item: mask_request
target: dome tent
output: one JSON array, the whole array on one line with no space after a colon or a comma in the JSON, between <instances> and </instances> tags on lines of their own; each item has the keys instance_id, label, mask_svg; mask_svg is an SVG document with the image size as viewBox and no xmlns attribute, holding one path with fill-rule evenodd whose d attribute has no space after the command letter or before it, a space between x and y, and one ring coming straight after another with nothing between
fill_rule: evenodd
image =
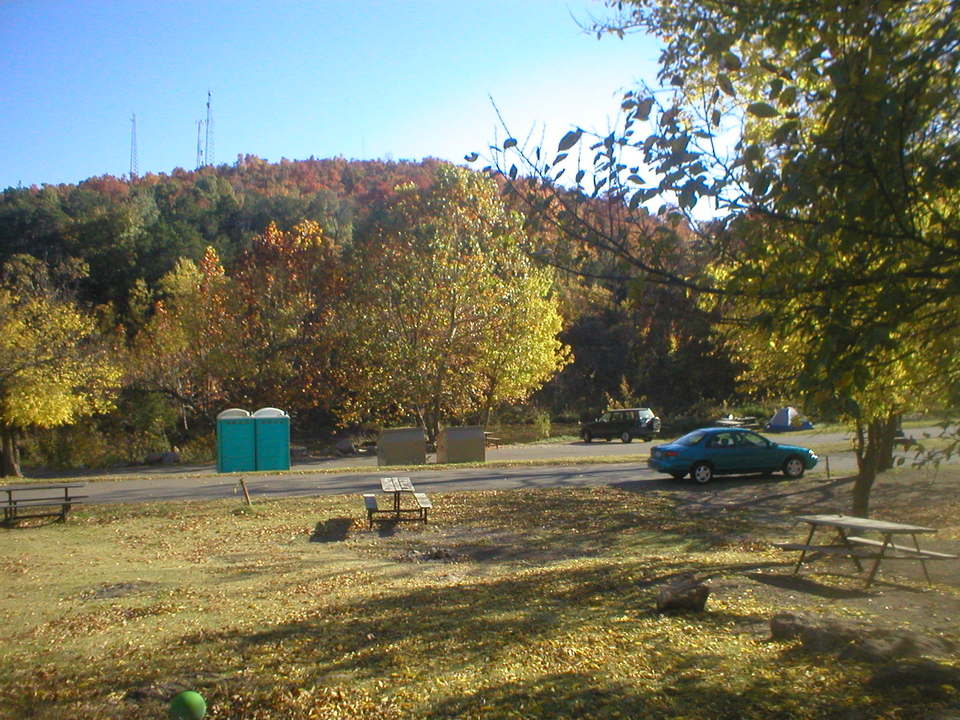
<instances>
[{"instance_id":1,"label":"dome tent","mask_svg":"<svg viewBox=\"0 0 960 720\"><path fill-rule=\"evenodd\" d=\"M814 425L808 420L795 408L791 406L787 406L779 409L765 426L765 429L772 432L782 432L812 429Z\"/></svg>"}]
</instances>

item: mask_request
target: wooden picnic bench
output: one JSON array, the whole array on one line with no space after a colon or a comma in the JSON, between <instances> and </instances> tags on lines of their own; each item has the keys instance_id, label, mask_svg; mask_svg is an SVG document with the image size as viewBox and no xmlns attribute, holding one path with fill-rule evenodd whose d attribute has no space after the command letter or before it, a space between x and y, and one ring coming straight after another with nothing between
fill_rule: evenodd
<instances>
[{"instance_id":1,"label":"wooden picnic bench","mask_svg":"<svg viewBox=\"0 0 960 720\"><path fill-rule=\"evenodd\" d=\"M775 543L779 549L802 552L794 568L795 575L804 561L813 560L822 555L834 555L850 558L859 571L864 571L860 560L872 560L873 562L866 579L866 587L870 587L882 560L911 560L920 562L927 582L931 582L926 564L926 560L941 560L958 559L957 555L920 548L916 535L937 533L937 529L881 520L840 515L809 515L797 517L799 521L809 524L810 530L804 543ZM813 544L813 536L817 528L832 528L836 534L836 542L829 544ZM893 543L894 535L909 535L913 541L913 546ZM876 532L882 536L882 541L848 534L852 532Z\"/></svg>"},{"instance_id":2,"label":"wooden picnic bench","mask_svg":"<svg viewBox=\"0 0 960 720\"><path fill-rule=\"evenodd\" d=\"M84 486L84 483L58 483L45 485L33 484L17 486L0 486L0 506L3 510L3 521L5 525L11 525L20 520L34 518L54 517L64 522L72 506L81 502L87 496L75 494L75 490Z\"/></svg>"},{"instance_id":3,"label":"wooden picnic bench","mask_svg":"<svg viewBox=\"0 0 960 720\"><path fill-rule=\"evenodd\" d=\"M493 446L499 449L501 441L501 438L493 436L493 435L487 432L484 432L484 438L485 446L489 447Z\"/></svg>"},{"instance_id":4,"label":"wooden picnic bench","mask_svg":"<svg viewBox=\"0 0 960 720\"><path fill-rule=\"evenodd\" d=\"M416 491L409 477L386 477L381 479L381 491L392 496L391 508L380 508L375 493L363 493L364 506L367 514L369 526L372 527L376 514L385 514L389 519L397 521L407 519L406 514L416 514L411 519L418 519L426 524L428 510L432 508L432 503L425 493ZM405 508L401 506L401 497L403 493L410 493L417 508Z\"/></svg>"}]
</instances>

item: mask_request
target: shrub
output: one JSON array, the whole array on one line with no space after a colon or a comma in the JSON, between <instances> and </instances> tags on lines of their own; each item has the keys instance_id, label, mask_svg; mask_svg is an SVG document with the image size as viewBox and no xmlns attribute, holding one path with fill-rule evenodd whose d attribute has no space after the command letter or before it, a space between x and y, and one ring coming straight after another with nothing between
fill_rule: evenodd
<instances>
[{"instance_id":1,"label":"shrub","mask_svg":"<svg viewBox=\"0 0 960 720\"><path fill-rule=\"evenodd\" d=\"M535 414L532 421L535 433L538 439L545 439L550 437L551 427L551 420L549 412L545 411L540 411Z\"/></svg>"}]
</instances>

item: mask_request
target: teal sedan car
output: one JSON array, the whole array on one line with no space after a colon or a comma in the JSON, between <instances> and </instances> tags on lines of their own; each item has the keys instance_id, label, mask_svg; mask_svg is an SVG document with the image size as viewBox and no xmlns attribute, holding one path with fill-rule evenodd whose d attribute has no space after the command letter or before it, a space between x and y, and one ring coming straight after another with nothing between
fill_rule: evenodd
<instances>
[{"instance_id":1,"label":"teal sedan car","mask_svg":"<svg viewBox=\"0 0 960 720\"><path fill-rule=\"evenodd\" d=\"M652 469L672 475L677 480L689 474L694 481L703 484L710 482L715 475L782 472L789 478L798 478L817 465L818 457L813 451L799 446L776 443L749 429L717 427L696 430L668 444L655 446L651 450L648 464Z\"/></svg>"}]
</instances>

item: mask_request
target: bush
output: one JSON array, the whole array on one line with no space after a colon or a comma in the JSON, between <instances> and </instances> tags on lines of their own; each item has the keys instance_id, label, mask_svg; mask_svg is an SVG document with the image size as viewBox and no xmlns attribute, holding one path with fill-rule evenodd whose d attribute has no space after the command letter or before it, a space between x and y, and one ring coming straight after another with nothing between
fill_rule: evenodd
<instances>
[{"instance_id":1,"label":"bush","mask_svg":"<svg viewBox=\"0 0 960 720\"><path fill-rule=\"evenodd\" d=\"M145 430L126 432L107 432L100 429L92 422L35 431L28 436L22 446L24 465L58 470L68 470L84 468L103 468L120 465L140 464L149 453L168 451L169 447L165 436Z\"/></svg>"},{"instance_id":2,"label":"bush","mask_svg":"<svg viewBox=\"0 0 960 720\"><path fill-rule=\"evenodd\" d=\"M198 436L189 440L180 448L179 453L181 462L191 464L201 464L215 461L216 457L216 437L214 433Z\"/></svg>"},{"instance_id":3,"label":"bush","mask_svg":"<svg viewBox=\"0 0 960 720\"><path fill-rule=\"evenodd\" d=\"M545 411L539 411L534 417L532 423L536 435L538 439L545 439L550 437L551 429L551 420L549 412Z\"/></svg>"}]
</instances>

